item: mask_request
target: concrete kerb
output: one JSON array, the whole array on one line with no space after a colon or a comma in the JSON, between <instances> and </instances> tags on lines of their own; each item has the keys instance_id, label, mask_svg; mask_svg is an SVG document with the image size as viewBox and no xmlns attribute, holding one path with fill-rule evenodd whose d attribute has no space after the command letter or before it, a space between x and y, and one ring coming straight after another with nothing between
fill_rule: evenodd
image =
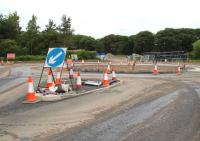
<instances>
[{"instance_id":1,"label":"concrete kerb","mask_svg":"<svg viewBox=\"0 0 200 141\"><path fill-rule=\"evenodd\" d=\"M115 87L118 85L123 84L124 81L120 80L118 80L119 82L112 84L114 85L109 85L108 87L104 87L97 89L92 90L78 94L76 95L82 95L91 93L103 90Z\"/></svg>"},{"instance_id":2,"label":"concrete kerb","mask_svg":"<svg viewBox=\"0 0 200 141\"><path fill-rule=\"evenodd\" d=\"M38 100L43 101L49 102L53 101L57 101L62 100L69 98L72 98L85 95L88 94L95 93L93 92L101 91L115 87L121 84L123 84L124 81L120 80L117 80L119 81L107 87L100 88L84 92L78 94L76 93L72 93L61 95L56 95L44 96L40 96L38 97L37 95L38 99Z\"/></svg>"},{"instance_id":3,"label":"concrete kerb","mask_svg":"<svg viewBox=\"0 0 200 141\"><path fill-rule=\"evenodd\" d=\"M36 100L32 102L30 102L25 100L21 103L26 104L32 104L37 103L41 101L42 100L38 99Z\"/></svg>"}]
</instances>

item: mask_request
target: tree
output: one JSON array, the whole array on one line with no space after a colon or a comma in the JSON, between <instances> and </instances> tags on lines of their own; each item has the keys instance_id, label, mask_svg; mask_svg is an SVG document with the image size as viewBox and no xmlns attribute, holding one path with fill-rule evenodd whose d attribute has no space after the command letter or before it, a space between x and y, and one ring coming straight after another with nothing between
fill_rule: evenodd
<instances>
[{"instance_id":1,"label":"tree","mask_svg":"<svg viewBox=\"0 0 200 141\"><path fill-rule=\"evenodd\" d=\"M174 29L168 28L164 29L166 30L162 30L158 32L157 31L156 38L156 44L157 48L156 48L157 50L155 51L175 51L177 50L176 47L177 44L174 36L176 34Z\"/></svg>"},{"instance_id":2,"label":"tree","mask_svg":"<svg viewBox=\"0 0 200 141\"><path fill-rule=\"evenodd\" d=\"M94 46L95 44L95 39L89 36L84 36L80 41L80 47L83 49L92 51L96 48Z\"/></svg>"},{"instance_id":3,"label":"tree","mask_svg":"<svg viewBox=\"0 0 200 141\"><path fill-rule=\"evenodd\" d=\"M196 39L200 39L200 29L196 29L194 30L196 38Z\"/></svg>"},{"instance_id":4,"label":"tree","mask_svg":"<svg viewBox=\"0 0 200 141\"><path fill-rule=\"evenodd\" d=\"M107 53L120 54L130 54L131 47L129 45L129 38L126 36L124 36L111 34L107 36L106 36L100 40L103 44L104 47L104 51Z\"/></svg>"},{"instance_id":5,"label":"tree","mask_svg":"<svg viewBox=\"0 0 200 141\"><path fill-rule=\"evenodd\" d=\"M193 57L197 59L198 58L199 60L200 56L200 40L197 40L197 41L193 43Z\"/></svg>"},{"instance_id":6,"label":"tree","mask_svg":"<svg viewBox=\"0 0 200 141\"><path fill-rule=\"evenodd\" d=\"M48 25L44 26L46 27L45 31L50 32L56 32L56 27L57 29L56 25L52 19L49 19Z\"/></svg>"},{"instance_id":7,"label":"tree","mask_svg":"<svg viewBox=\"0 0 200 141\"><path fill-rule=\"evenodd\" d=\"M20 55L24 53L22 49L20 48L15 40L11 39L2 39L4 40L0 40L0 47L1 53L0 51L0 56L6 56L7 53L15 53L19 55Z\"/></svg>"},{"instance_id":8,"label":"tree","mask_svg":"<svg viewBox=\"0 0 200 141\"><path fill-rule=\"evenodd\" d=\"M167 28L166 29L159 31L156 35L156 39L157 51L183 51L188 52L192 50L192 44L196 39L197 41L197 35L195 34L195 30L186 28L177 29Z\"/></svg>"},{"instance_id":9,"label":"tree","mask_svg":"<svg viewBox=\"0 0 200 141\"><path fill-rule=\"evenodd\" d=\"M30 56L31 55L35 53L33 52L38 50L36 48L37 46L38 41L37 43L39 32L39 28L41 27L37 26L37 17L34 15L32 15L32 19L30 20L29 21L26 29L27 31L25 35L24 36L25 39L27 43L26 44L27 49L28 48Z\"/></svg>"},{"instance_id":10,"label":"tree","mask_svg":"<svg viewBox=\"0 0 200 141\"><path fill-rule=\"evenodd\" d=\"M131 35L130 37L129 35L129 42L128 40L129 44L129 48L130 48L128 52L130 53L128 54L132 54L133 52L134 47L134 43L135 35Z\"/></svg>"},{"instance_id":11,"label":"tree","mask_svg":"<svg viewBox=\"0 0 200 141\"><path fill-rule=\"evenodd\" d=\"M95 50L95 46L96 42L95 39L89 36L81 35L73 35L71 39L72 44L72 48L75 49L83 49L92 51Z\"/></svg>"},{"instance_id":12,"label":"tree","mask_svg":"<svg viewBox=\"0 0 200 141\"><path fill-rule=\"evenodd\" d=\"M0 39L17 39L18 35L20 34L21 28L19 25L19 15L18 17L17 12L15 12L10 14L7 16L2 16L4 15L0 14Z\"/></svg>"},{"instance_id":13,"label":"tree","mask_svg":"<svg viewBox=\"0 0 200 141\"><path fill-rule=\"evenodd\" d=\"M153 33L152 33L148 31L144 31L140 32L136 35L133 38L133 42L134 46L133 51L134 53L141 54L145 52L148 52L153 51L154 47L154 43L155 39Z\"/></svg>"},{"instance_id":14,"label":"tree","mask_svg":"<svg viewBox=\"0 0 200 141\"><path fill-rule=\"evenodd\" d=\"M49 22L46 26L46 28L42 33L43 42L42 40L43 44L43 48L42 46L43 51L48 51L46 50L50 47L55 47L58 40L59 35L58 34L56 25L53 20L49 19Z\"/></svg>"},{"instance_id":15,"label":"tree","mask_svg":"<svg viewBox=\"0 0 200 141\"><path fill-rule=\"evenodd\" d=\"M195 31L194 29L186 28L180 28L182 29L177 29L175 30L176 32L175 38L177 43L177 47L175 47L179 50L183 51L188 52L192 51L193 48L192 45L198 38L196 34L195 35Z\"/></svg>"},{"instance_id":16,"label":"tree","mask_svg":"<svg viewBox=\"0 0 200 141\"><path fill-rule=\"evenodd\" d=\"M105 52L105 47L103 41L101 39L97 39L95 42L95 50L98 52Z\"/></svg>"},{"instance_id":17,"label":"tree","mask_svg":"<svg viewBox=\"0 0 200 141\"><path fill-rule=\"evenodd\" d=\"M63 15L61 19L62 21L62 22L58 29L59 29L59 30L62 35L64 47L70 46L70 39L74 31L75 30L71 29L71 18L66 16L67 15Z\"/></svg>"}]
</instances>

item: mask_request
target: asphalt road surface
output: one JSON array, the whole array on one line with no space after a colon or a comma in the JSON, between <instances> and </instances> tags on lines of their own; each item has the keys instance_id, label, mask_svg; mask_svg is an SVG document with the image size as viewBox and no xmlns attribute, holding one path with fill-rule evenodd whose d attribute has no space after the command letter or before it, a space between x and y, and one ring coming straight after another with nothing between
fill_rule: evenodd
<instances>
[{"instance_id":1,"label":"asphalt road surface","mask_svg":"<svg viewBox=\"0 0 200 141\"><path fill-rule=\"evenodd\" d=\"M50 141L200 141L200 80L198 71L193 72L191 71L178 76L175 74L162 74L157 76L153 76L150 74L117 74L118 78L124 81L122 84L113 88L79 97L51 103L38 103L34 105L25 105L21 103L26 92L25 91L26 86L22 86L17 90L14 89L15 93L12 92L12 96L13 100L11 101L2 97L6 94L0 94L0 100L9 101L1 107L0 103L0 140L4 141L8 140L25 141L37 140ZM14 90L7 84L16 85L25 81L26 76L34 73L37 78L40 72L38 71L31 70L30 66L24 66L13 68L11 75L7 78L3 78L0 82L0 88L10 91ZM87 74L83 74L84 77L101 77L102 74L89 73ZM15 94L20 94L17 96L13 95Z\"/></svg>"}]
</instances>

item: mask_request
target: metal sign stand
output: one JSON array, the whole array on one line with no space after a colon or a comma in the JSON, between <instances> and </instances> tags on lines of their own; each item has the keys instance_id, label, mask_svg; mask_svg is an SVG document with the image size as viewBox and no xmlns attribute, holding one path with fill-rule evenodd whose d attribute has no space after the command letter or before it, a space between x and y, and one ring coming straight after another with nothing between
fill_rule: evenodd
<instances>
[{"instance_id":1,"label":"metal sign stand","mask_svg":"<svg viewBox=\"0 0 200 141\"><path fill-rule=\"evenodd\" d=\"M40 75L39 81L37 87L37 91L40 86L41 80L43 75L44 69L45 68L43 64L43 66L42 71ZM53 81L55 84L55 80L52 69L50 66L49 69L50 69L53 80Z\"/></svg>"},{"instance_id":2,"label":"metal sign stand","mask_svg":"<svg viewBox=\"0 0 200 141\"><path fill-rule=\"evenodd\" d=\"M39 81L37 87L37 91L39 89L42 77L43 76L44 68L49 68L50 69L53 80L53 81L55 85L55 80L54 75L52 69L52 67L45 67L46 61L45 62L43 66L42 71L40 75ZM62 65L61 73L60 74L60 79L62 74L64 63L64 62L63 60L63 64L59 64ZM65 61L65 58L66 54L65 54L64 59ZM58 57L55 58L57 58L61 55L58 55ZM51 52L53 50L52 48ZM49 51L48 52L49 54ZM48 57L48 54L47 55ZM57 55L56 55L56 56L57 56Z\"/></svg>"},{"instance_id":3,"label":"metal sign stand","mask_svg":"<svg viewBox=\"0 0 200 141\"><path fill-rule=\"evenodd\" d=\"M68 63L66 63L69 76L70 82L72 86L72 90L74 90L72 79L70 77L70 69L68 65Z\"/></svg>"}]
</instances>

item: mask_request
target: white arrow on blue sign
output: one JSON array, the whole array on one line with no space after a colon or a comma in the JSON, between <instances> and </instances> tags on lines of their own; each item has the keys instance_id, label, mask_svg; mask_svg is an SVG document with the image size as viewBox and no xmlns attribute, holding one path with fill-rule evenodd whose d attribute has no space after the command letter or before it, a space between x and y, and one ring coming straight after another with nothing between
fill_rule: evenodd
<instances>
[{"instance_id":1,"label":"white arrow on blue sign","mask_svg":"<svg viewBox=\"0 0 200 141\"><path fill-rule=\"evenodd\" d=\"M67 49L65 48L49 48L45 63L45 67L54 67L52 68L58 67L62 67L64 62Z\"/></svg>"}]
</instances>

